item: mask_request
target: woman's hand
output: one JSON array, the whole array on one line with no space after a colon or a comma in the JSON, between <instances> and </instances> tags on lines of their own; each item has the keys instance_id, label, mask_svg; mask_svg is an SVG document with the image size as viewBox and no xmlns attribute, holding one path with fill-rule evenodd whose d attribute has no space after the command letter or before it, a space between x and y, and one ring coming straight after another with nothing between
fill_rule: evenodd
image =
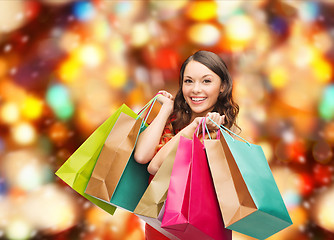
<instances>
[{"instance_id":1,"label":"woman's hand","mask_svg":"<svg viewBox=\"0 0 334 240\"><path fill-rule=\"evenodd\" d=\"M215 112L210 112L205 116L207 117L206 122L207 128L208 126L209 131L215 131L219 129L218 126L224 124L225 120L225 115L220 115L219 113ZM210 119L214 121L217 125L212 122Z\"/></svg>"},{"instance_id":2,"label":"woman's hand","mask_svg":"<svg viewBox=\"0 0 334 240\"><path fill-rule=\"evenodd\" d=\"M159 91L157 96L157 100L162 106L167 107L172 111L173 111L174 103L174 97L169 92L162 90L160 91Z\"/></svg>"}]
</instances>

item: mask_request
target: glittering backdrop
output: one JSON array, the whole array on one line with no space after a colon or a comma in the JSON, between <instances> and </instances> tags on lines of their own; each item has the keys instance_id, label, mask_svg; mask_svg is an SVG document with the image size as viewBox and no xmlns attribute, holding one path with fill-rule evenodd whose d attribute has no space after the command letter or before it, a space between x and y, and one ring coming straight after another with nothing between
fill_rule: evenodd
<instances>
[{"instance_id":1,"label":"glittering backdrop","mask_svg":"<svg viewBox=\"0 0 334 240\"><path fill-rule=\"evenodd\" d=\"M225 0L194 2L186 0L148 1L82 1L60 0L22 1L0 0L0 239L124 239L128 240L144 239L143 224L132 214L119 210L112 216L95 207L59 180L54 173L91 133L98 126L124 102L136 111L141 108L159 89L165 89L175 94L178 86L178 71L185 58L200 49L214 51L226 61L234 80L234 96L241 107L238 122L242 129L242 136L263 147L278 185L295 225L269 238L282 240L295 239L334 239L334 187L333 183L334 109L334 89L333 74L334 50L334 3L330 1L279 1L259 0L255 1ZM251 239L235 232L233 239Z\"/></svg>"}]
</instances>

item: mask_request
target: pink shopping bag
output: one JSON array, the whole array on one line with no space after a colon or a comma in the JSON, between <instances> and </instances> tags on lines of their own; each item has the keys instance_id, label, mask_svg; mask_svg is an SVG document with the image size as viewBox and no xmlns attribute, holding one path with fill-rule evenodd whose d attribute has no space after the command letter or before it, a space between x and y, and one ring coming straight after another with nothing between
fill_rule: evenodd
<instances>
[{"instance_id":1,"label":"pink shopping bag","mask_svg":"<svg viewBox=\"0 0 334 240\"><path fill-rule=\"evenodd\" d=\"M178 147L174 163L168 191L164 215L162 221L161 227L183 240L189 239L193 240L200 239L228 240L232 239L232 232L224 227L223 221L206 157L204 146L194 133L193 140L181 136Z\"/></svg>"}]
</instances>

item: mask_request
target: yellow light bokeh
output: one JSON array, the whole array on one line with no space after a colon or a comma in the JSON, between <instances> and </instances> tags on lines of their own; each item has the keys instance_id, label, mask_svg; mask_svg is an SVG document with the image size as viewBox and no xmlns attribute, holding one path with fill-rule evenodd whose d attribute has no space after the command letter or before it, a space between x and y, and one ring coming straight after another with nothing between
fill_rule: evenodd
<instances>
[{"instance_id":1,"label":"yellow light bokeh","mask_svg":"<svg viewBox=\"0 0 334 240\"><path fill-rule=\"evenodd\" d=\"M273 68L269 75L269 79L271 84L274 88L282 88L287 84L288 80L288 73L285 68L281 67L277 67Z\"/></svg>"},{"instance_id":2,"label":"yellow light bokeh","mask_svg":"<svg viewBox=\"0 0 334 240\"><path fill-rule=\"evenodd\" d=\"M188 36L191 41L197 44L208 46L211 46L217 43L220 37L220 33L218 29L214 25L210 24L202 23L197 23L199 24L195 24L189 28L188 32Z\"/></svg>"},{"instance_id":3,"label":"yellow light bokeh","mask_svg":"<svg viewBox=\"0 0 334 240\"><path fill-rule=\"evenodd\" d=\"M250 17L243 15L237 15L231 18L230 18L226 25L226 33L228 38L233 41L242 42L247 42L251 40L254 36L255 32L254 25Z\"/></svg>"},{"instance_id":4,"label":"yellow light bokeh","mask_svg":"<svg viewBox=\"0 0 334 240\"><path fill-rule=\"evenodd\" d=\"M22 111L22 116L30 120L34 120L40 118L42 114L43 108L43 101L33 96L28 96L23 103L21 111Z\"/></svg>"},{"instance_id":5,"label":"yellow light bokeh","mask_svg":"<svg viewBox=\"0 0 334 240\"><path fill-rule=\"evenodd\" d=\"M62 81L66 83L70 83L74 81L79 78L81 70L81 66L80 62L74 59L75 58L71 58L66 61L64 61L60 67L59 72L60 77Z\"/></svg>"},{"instance_id":6,"label":"yellow light bokeh","mask_svg":"<svg viewBox=\"0 0 334 240\"><path fill-rule=\"evenodd\" d=\"M12 102L6 102L1 106L0 113L1 118L2 122L9 124L12 124L18 121L20 117L20 114L19 107L16 103Z\"/></svg>"},{"instance_id":7,"label":"yellow light bokeh","mask_svg":"<svg viewBox=\"0 0 334 240\"><path fill-rule=\"evenodd\" d=\"M131 44L136 47L140 47L146 45L150 38L150 36L149 30L147 24L143 23L138 23L134 25L131 30Z\"/></svg>"},{"instance_id":8,"label":"yellow light bokeh","mask_svg":"<svg viewBox=\"0 0 334 240\"><path fill-rule=\"evenodd\" d=\"M121 66L117 67L110 68L107 74L107 80L111 87L115 88L116 89L120 89L124 87L127 82L127 72L125 68Z\"/></svg>"},{"instance_id":9,"label":"yellow light bokeh","mask_svg":"<svg viewBox=\"0 0 334 240\"><path fill-rule=\"evenodd\" d=\"M319 83L326 83L330 81L332 76L332 67L330 63L324 59L322 58L315 58L312 62L311 64L313 72L314 72L316 79Z\"/></svg>"},{"instance_id":10,"label":"yellow light bokeh","mask_svg":"<svg viewBox=\"0 0 334 240\"><path fill-rule=\"evenodd\" d=\"M88 44L81 47L78 52L78 57L81 62L87 66L92 68L96 67L101 64L105 56L105 55L102 49L99 45L89 44Z\"/></svg>"},{"instance_id":11,"label":"yellow light bokeh","mask_svg":"<svg viewBox=\"0 0 334 240\"><path fill-rule=\"evenodd\" d=\"M333 219L334 213L334 207L333 203L334 195L334 188L332 187L318 196L317 203L314 209L313 216L316 221L317 224L322 227L328 230L329 231L334 231L334 217Z\"/></svg>"},{"instance_id":12,"label":"yellow light bokeh","mask_svg":"<svg viewBox=\"0 0 334 240\"><path fill-rule=\"evenodd\" d=\"M27 145L33 143L36 139L36 131L34 127L30 124L25 122L23 122L16 124L12 129L12 137L15 142L22 145Z\"/></svg>"},{"instance_id":13,"label":"yellow light bokeh","mask_svg":"<svg viewBox=\"0 0 334 240\"><path fill-rule=\"evenodd\" d=\"M217 17L217 6L216 2L210 1L193 1L187 10L187 13L188 17L196 21L207 21L213 19Z\"/></svg>"}]
</instances>

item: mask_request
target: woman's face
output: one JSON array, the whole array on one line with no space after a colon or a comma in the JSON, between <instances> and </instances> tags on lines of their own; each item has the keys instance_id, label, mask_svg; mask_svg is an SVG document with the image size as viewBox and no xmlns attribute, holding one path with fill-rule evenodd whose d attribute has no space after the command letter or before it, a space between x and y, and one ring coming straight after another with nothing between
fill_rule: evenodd
<instances>
[{"instance_id":1,"label":"woman's face","mask_svg":"<svg viewBox=\"0 0 334 240\"><path fill-rule=\"evenodd\" d=\"M182 87L182 91L185 99L187 103L190 107L192 111L192 118L205 116L208 112L212 111L217 101L220 92L223 91L220 77L215 73L204 65L199 62L195 61L190 61L185 68L183 79Z\"/></svg>"}]
</instances>

